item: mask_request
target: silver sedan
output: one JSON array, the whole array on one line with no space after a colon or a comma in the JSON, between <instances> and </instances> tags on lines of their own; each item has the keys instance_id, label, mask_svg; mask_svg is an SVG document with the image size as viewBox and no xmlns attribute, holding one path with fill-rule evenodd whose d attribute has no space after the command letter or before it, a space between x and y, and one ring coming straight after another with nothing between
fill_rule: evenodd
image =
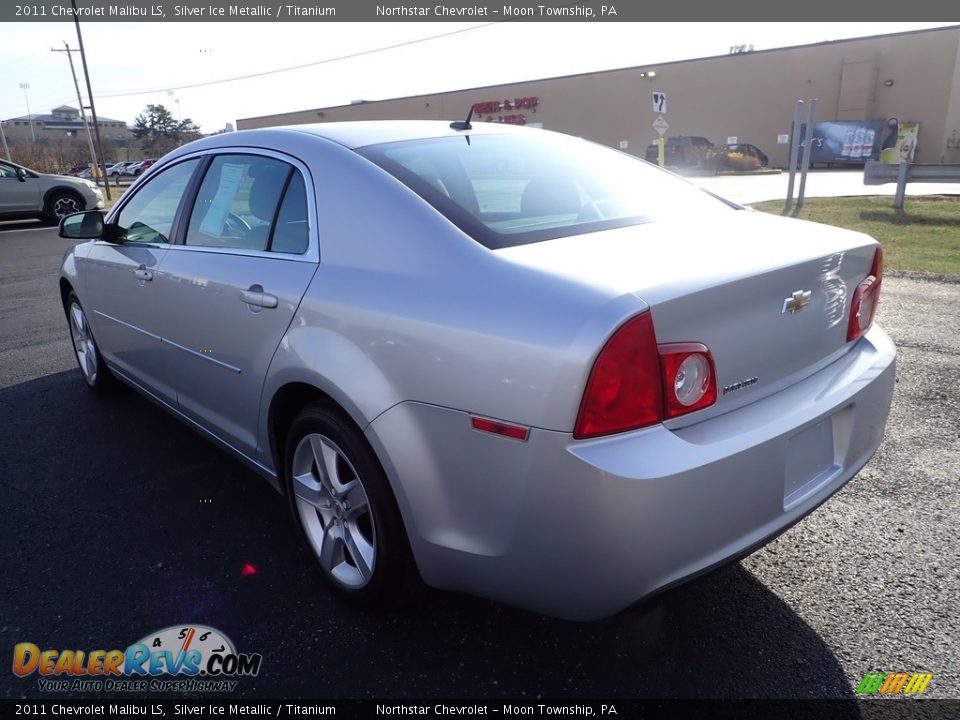
<instances>
[{"instance_id":1,"label":"silver sedan","mask_svg":"<svg viewBox=\"0 0 960 720\"><path fill-rule=\"evenodd\" d=\"M863 234L756 213L728 203L640 160L584 141L540 130L465 123L388 122L313 125L222 134L182 147L155 164L106 216L96 211L73 215L60 224L63 237L88 240L66 253L59 286L82 377L95 392L130 385L248 464L287 497L294 521L333 590L356 604L383 605L406 597L421 581L570 619L597 619L760 547L824 502L862 468L881 443L893 390L895 347L873 320L882 281L882 253L876 242Z\"/></svg>"}]
</instances>

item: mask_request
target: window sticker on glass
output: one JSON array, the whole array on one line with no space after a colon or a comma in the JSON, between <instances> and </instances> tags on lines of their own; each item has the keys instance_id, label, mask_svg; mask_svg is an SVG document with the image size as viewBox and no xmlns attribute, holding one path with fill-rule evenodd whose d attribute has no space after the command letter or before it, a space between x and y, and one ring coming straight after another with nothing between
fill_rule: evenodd
<instances>
[{"instance_id":1,"label":"window sticker on glass","mask_svg":"<svg viewBox=\"0 0 960 720\"><path fill-rule=\"evenodd\" d=\"M212 200L200 226L200 231L214 237L219 236L241 185L245 169L245 165L224 163L221 169L220 182L216 194Z\"/></svg>"}]
</instances>

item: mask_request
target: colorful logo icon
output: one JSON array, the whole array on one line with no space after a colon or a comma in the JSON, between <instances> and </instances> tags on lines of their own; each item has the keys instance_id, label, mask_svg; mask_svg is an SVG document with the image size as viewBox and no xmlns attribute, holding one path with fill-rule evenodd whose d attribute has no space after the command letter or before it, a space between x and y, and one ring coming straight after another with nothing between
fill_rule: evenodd
<instances>
[{"instance_id":1,"label":"colorful logo icon","mask_svg":"<svg viewBox=\"0 0 960 720\"><path fill-rule=\"evenodd\" d=\"M897 672L893 673L871 672L865 675L856 690L856 694L875 694L892 695L896 694L917 695L924 693L933 676L933 673L917 673Z\"/></svg>"}]
</instances>

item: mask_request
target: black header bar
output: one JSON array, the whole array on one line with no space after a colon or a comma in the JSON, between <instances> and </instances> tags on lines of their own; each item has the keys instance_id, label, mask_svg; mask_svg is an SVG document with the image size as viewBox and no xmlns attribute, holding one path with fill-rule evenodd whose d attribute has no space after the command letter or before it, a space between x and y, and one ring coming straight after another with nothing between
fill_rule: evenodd
<instances>
[{"instance_id":1,"label":"black header bar","mask_svg":"<svg viewBox=\"0 0 960 720\"><path fill-rule=\"evenodd\" d=\"M479 0L448 0L441 2L394 0L206 0L78 0L76 14L70 0L4 0L0 5L0 22L71 22L77 13L83 22L304 22L410 21L477 22L551 22L752 21L814 21L831 22L869 20L947 22L953 19L960 21L960 5L954 0L913 0L909 3L879 3L874 0L803 0L796 2L770 2L766 0L687 0L683 2L667 2L663 0L605 0L601 3L590 0L572 3L568 0L519 0L515 2Z\"/></svg>"}]
</instances>

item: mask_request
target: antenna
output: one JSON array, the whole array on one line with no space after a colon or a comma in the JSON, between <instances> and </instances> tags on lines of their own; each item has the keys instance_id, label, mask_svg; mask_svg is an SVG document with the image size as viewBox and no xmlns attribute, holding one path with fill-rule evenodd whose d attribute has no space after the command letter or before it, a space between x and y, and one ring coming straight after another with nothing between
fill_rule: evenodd
<instances>
[{"instance_id":1,"label":"antenna","mask_svg":"<svg viewBox=\"0 0 960 720\"><path fill-rule=\"evenodd\" d=\"M465 121L455 121L450 123L449 128L456 130L468 130L472 129L471 121L474 110L474 105L471 105Z\"/></svg>"}]
</instances>

